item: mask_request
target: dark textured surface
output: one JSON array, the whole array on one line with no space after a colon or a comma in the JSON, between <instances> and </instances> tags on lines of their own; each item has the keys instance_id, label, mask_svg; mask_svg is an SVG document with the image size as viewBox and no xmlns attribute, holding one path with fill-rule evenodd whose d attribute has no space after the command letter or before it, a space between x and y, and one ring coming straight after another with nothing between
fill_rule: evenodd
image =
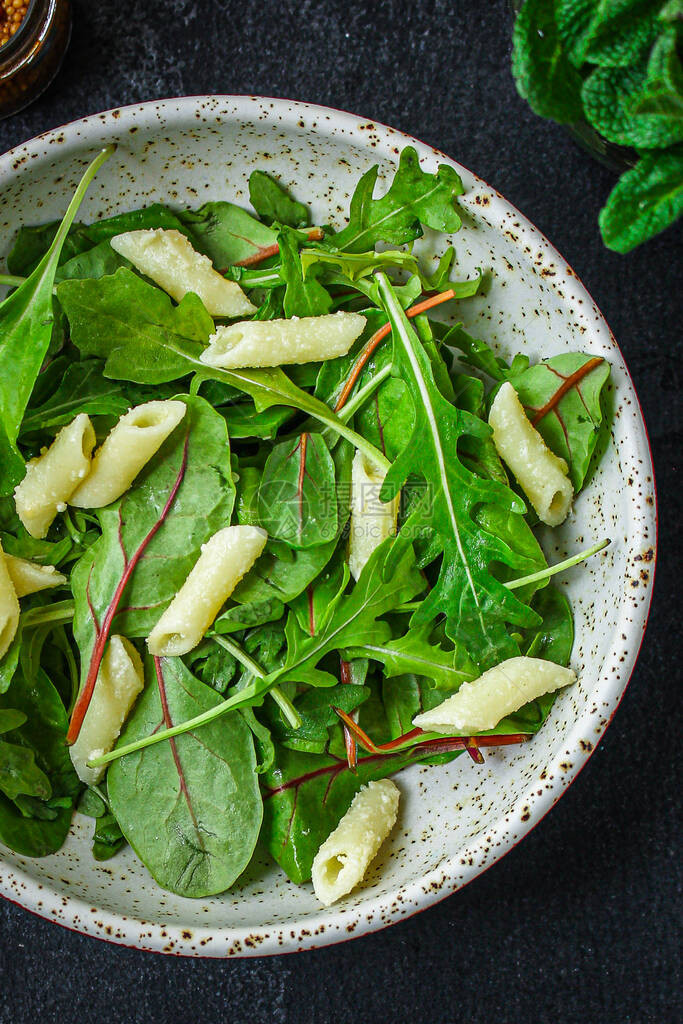
<instances>
[{"instance_id":1,"label":"dark textured surface","mask_svg":"<svg viewBox=\"0 0 683 1024\"><path fill-rule=\"evenodd\" d=\"M114 947L62 930L4 902L0 908L0 1022L47 1021L202 1022L375 1022L489 1020L497 1022L673 1022L681 1017L677 956L681 874L676 849L678 810L676 707L680 681L674 657L680 632L677 528L681 520L680 481L680 232L674 230L626 258L610 254L601 245L595 220L613 177L575 146L562 129L536 119L517 97L509 74L509 11L503 0L351 4L334 0L240 4L215 0L76 0L73 42L63 72L48 93L30 109L0 125L1 150L65 121L108 107L172 95L210 92L270 94L328 104L391 124L444 150L487 179L546 233L577 271L607 317L628 359L650 431L658 480L661 523L658 577L651 620L642 655L617 718L581 777L546 820L493 869L446 902L386 931L337 947L263 961L179 961Z\"/></svg>"}]
</instances>

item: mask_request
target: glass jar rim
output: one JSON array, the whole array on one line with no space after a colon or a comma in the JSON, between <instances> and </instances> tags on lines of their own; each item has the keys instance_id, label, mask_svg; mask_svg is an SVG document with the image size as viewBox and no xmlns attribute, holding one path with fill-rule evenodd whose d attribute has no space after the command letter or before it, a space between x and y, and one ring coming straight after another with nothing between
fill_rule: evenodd
<instances>
[{"instance_id":1,"label":"glass jar rim","mask_svg":"<svg viewBox=\"0 0 683 1024\"><path fill-rule=\"evenodd\" d=\"M36 12L41 6L45 6L44 0L30 0L26 12L18 29L4 45L0 46L0 62L18 52L31 30L32 26L36 20L34 16Z\"/></svg>"}]
</instances>

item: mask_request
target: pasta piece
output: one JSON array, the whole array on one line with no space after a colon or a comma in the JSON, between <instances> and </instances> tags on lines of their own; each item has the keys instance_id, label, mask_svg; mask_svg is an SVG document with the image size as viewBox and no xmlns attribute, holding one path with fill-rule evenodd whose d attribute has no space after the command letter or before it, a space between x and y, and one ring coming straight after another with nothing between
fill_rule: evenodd
<instances>
[{"instance_id":1,"label":"pasta piece","mask_svg":"<svg viewBox=\"0 0 683 1024\"><path fill-rule=\"evenodd\" d=\"M493 728L506 716L515 712L531 701L543 695L574 683L577 677L573 671L549 661L526 657L516 657L507 660L488 670L472 682L464 682L457 692L435 708L419 715L413 720L413 724L425 730L449 734L470 735Z\"/></svg>"},{"instance_id":2,"label":"pasta piece","mask_svg":"<svg viewBox=\"0 0 683 1024\"><path fill-rule=\"evenodd\" d=\"M186 412L186 405L178 400L149 401L133 408L123 415L94 455L89 476L68 500L71 505L82 508L101 508L118 499L131 485L134 479L184 417Z\"/></svg>"},{"instance_id":3,"label":"pasta piece","mask_svg":"<svg viewBox=\"0 0 683 1024\"><path fill-rule=\"evenodd\" d=\"M11 580L18 598L66 583L68 578L51 565L41 565L19 557L5 554L4 559Z\"/></svg>"},{"instance_id":4,"label":"pasta piece","mask_svg":"<svg viewBox=\"0 0 683 1024\"><path fill-rule=\"evenodd\" d=\"M201 353L200 360L208 365L228 369L251 367L269 367L326 360L346 354L365 326L366 318L359 314L342 311L321 316L263 321L249 321L228 326L219 326L209 340L209 347Z\"/></svg>"},{"instance_id":5,"label":"pasta piece","mask_svg":"<svg viewBox=\"0 0 683 1024\"><path fill-rule=\"evenodd\" d=\"M151 279L179 303L188 292L194 292L201 300L208 313L213 316L230 317L247 316L255 312L255 308L237 283L226 279L214 268L209 258L195 250L186 236L174 229L133 230L111 238L112 248L127 259L142 273Z\"/></svg>"},{"instance_id":6,"label":"pasta piece","mask_svg":"<svg viewBox=\"0 0 683 1024\"><path fill-rule=\"evenodd\" d=\"M90 419L86 414L80 414L58 433L52 445L39 456L28 463L25 477L15 489L14 494L17 514L30 535L36 538L44 538L57 513L66 509L66 503L90 472L91 464L91 454L96 438Z\"/></svg>"},{"instance_id":7,"label":"pasta piece","mask_svg":"<svg viewBox=\"0 0 683 1024\"><path fill-rule=\"evenodd\" d=\"M550 526L556 526L563 522L569 511L573 496L573 490L565 460L555 455L546 445L541 435L528 419L515 390L510 382L505 382L496 394L489 413L489 423L493 430L493 440L498 453L509 467L534 508L540 520Z\"/></svg>"},{"instance_id":8,"label":"pasta piece","mask_svg":"<svg viewBox=\"0 0 683 1024\"><path fill-rule=\"evenodd\" d=\"M364 566L377 546L388 537L396 533L399 499L398 493L390 503L381 503L379 496L385 474L369 461L361 452L357 450L352 465L351 488L351 512L348 562L350 571L355 580L358 579Z\"/></svg>"},{"instance_id":9,"label":"pasta piece","mask_svg":"<svg viewBox=\"0 0 683 1024\"><path fill-rule=\"evenodd\" d=\"M318 850L312 865L312 881L316 896L325 906L329 906L348 893L361 882L369 865L393 827L397 817L400 791L391 780L371 781L357 793L350 807L336 828Z\"/></svg>"},{"instance_id":10,"label":"pasta piece","mask_svg":"<svg viewBox=\"0 0 683 1024\"><path fill-rule=\"evenodd\" d=\"M137 697L144 687L144 673L141 657L129 639L113 634L105 651L97 677L91 700L78 737L69 750L73 765L81 781L91 786L97 784L103 777L106 766L88 767L88 761L110 751L118 738L124 723Z\"/></svg>"},{"instance_id":11,"label":"pasta piece","mask_svg":"<svg viewBox=\"0 0 683 1024\"><path fill-rule=\"evenodd\" d=\"M150 653L159 656L183 655L196 647L212 623L225 601L262 552L267 539L267 533L256 526L230 526L218 531L203 546L199 557L184 583L149 635L147 642Z\"/></svg>"},{"instance_id":12,"label":"pasta piece","mask_svg":"<svg viewBox=\"0 0 683 1024\"><path fill-rule=\"evenodd\" d=\"M18 625L20 612L18 599L8 569L2 547L0 544L0 659L6 653L16 633Z\"/></svg>"}]
</instances>

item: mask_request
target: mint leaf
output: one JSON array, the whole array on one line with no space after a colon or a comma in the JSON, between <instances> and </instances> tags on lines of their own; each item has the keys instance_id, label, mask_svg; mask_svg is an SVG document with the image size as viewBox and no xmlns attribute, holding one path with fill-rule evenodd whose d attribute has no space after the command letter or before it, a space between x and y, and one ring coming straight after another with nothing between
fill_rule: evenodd
<instances>
[{"instance_id":1,"label":"mint leaf","mask_svg":"<svg viewBox=\"0 0 683 1024\"><path fill-rule=\"evenodd\" d=\"M526 100L536 113L561 123L571 123L582 119L581 89L581 77L565 54L556 24L553 5L545 0L527 0L516 18L513 35L512 70L519 95Z\"/></svg>"},{"instance_id":2,"label":"mint leaf","mask_svg":"<svg viewBox=\"0 0 683 1024\"><path fill-rule=\"evenodd\" d=\"M608 141L644 149L661 148L683 140L683 119L676 115L672 117L651 111L637 112L638 99L647 89L648 71L645 61L633 67L597 67L584 82L582 92L586 118Z\"/></svg>"},{"instance_id":3,"label":"mint leaf","mask_svg":"<svg viewBox=\"0 0 683 1024\"><path fill-rule=\"evenodd\" d=\"M623 175L613 190L598 218L604 244L618 252L625 253L662 231L683 214L683 146L678 146L662 152L644 155L635 167Z\"/></svg>"}]
</instances>

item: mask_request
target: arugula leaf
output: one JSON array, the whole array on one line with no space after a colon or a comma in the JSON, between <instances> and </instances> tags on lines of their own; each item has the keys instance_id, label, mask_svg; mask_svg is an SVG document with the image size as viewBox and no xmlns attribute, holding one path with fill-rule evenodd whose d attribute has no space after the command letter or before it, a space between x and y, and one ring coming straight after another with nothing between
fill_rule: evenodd
<instances>
[{"instance_id":1,"label":"arugula leaf","mask_svg":"<svg viewBox=\"0 0 683 1024\"><path fill-rule=\"evenodd\" d=\"M104 375L118 379L127 379L142 383L157 384L175 380L192 372L187 356L198 358L214 328L213 322L195 293L188 293L177 306L158 288L145 282L131 271L122 268L113 275L94 280L90 279L61 282L57 290L58 298L69 320L72 339L83 355L106 358Z\"/></svg>"},{"instance_id":2,"label":"arugula leaf","mask_svg":"<svg viewBox=\"0 0 683 1024\"><path fill-rule=\"evenodd\" d=\"M59 256L76 213L91 182L100 167L112 154L114 148L110 146L101 151L86 170L47 252L27 279L0 304L0 494L8 494L25 474L25 466L16 444L23 416L35 382L51 341L54 320L53 297L52 293Z\"/></svg>"},{"instance_id":3,"label":"arugula leaf","mask_svg":"<svg viewBox=\"0 0 683 1024\"><path fill-rule=\"evenodd\" d=\"M283 228L278 237L281 260L280 274L286 285L284 300L284 313L287 318L295 316L306 317L323 315L331 311L332 305L331 296L317 279L317 274L311 270L305 276L299 253L299 245L297 233L289 228Z\"/></svg>"},{"instance_id":4,"label":"arugula leaf","mask_svg":"<svg viewBox=\"0 0 683 1024\"><path fill-rule=\"evenodd\" d=\"M130 402L119 383L107 379L102 375L103 364L100 360L88 359L68 365L60 384L40 406L30 406L22 422L21 434L27 434L33 431L42 430L54 433L62 426L72 421L75 416L83 412L93 415L105 415L120 416L128 410Z\"/></svg>"},{"instance_id":5,"label":"arugula leaf","mask_svg":"<svg viewBox=\"0 0 683 1024\"><path fill-rule=\"evenodd\" d=\"M266 459L258 495L259 520L270 536L287 543L296 548L308 548L328 542L338 536L338 515L334 463L324 440L320 434L304 433L298 437L274 446Z\"/></svg>"},{"instance_id":6,"label":"arugula leaf","mask_svg":"<svg viewBox=\"0 0 683 1024\"><path fill-rule=\"evenodd\" d=\"M160 886L185 897L199 898L223 892L239 877L251 858L257 840L262 818L262 803L257 780L254 748L250 729L239 714L203 728L200 734L188 733L148 751L119 760L108 772L108 790L112 810L127 840ZM168 726L209 709L220 700L212 690L195 679L179 658L146 660L147 685L125 727L121 742L144 736L160 726Z\"/></svg>"},{"instance_id":7,"label":"arugula leaf","mask_svg":"<svg viewBox=\"0 0 683 1024\"><path fill-rule=\"evenodd\" d=\"M275 222L295 228L306 227L310 222L309 214L306 206L292 198L287 191L279 182L263 171L255 170L249 177L249 196L251 204L263 222L269 225Z\"/></svg>"},{"instance_id":8,"label":"arugula leaf","mask_svg":"<svg viewBox=\"0 0 683 1024\"><path fill-rule=\"evenodd\" d=\"M381 241L398 245L410 242L422 235L421 223L442 232L456 232L462 224L454 200L465 191L457 172L447 165L440 165L435 175L420 170L418 155L413 147L405 147L401 153L398 167L389 190L379 199L372 199L379 168L374 166L362 176L351 200L349 223L346 228L332 236L330 241L338 250L354 253L364 253Z\"/></svg>"},{"instance_id":9,"label":"arugula leaf","mask_svg":"<svg viewBox=\"0 0 683 1024\"><path fill-rule=\"evenodd\" d=\"M376 548L350 593L338 596L331 614L318 627L314 636L302 629L294 613L290 614L285 631L287 639L287 658L278 676L289 681L305 682L315 686L326 686L336 682L334 678L316 668L319 661L330 651L347 649L361 644L382 643L391 638L391 628L381 617L424 590L424 581L416 566L414 552L409 544L399 543L390 570L386 562L395 542L390 537Z\"/></svg>"},{"instance_id":10,"label":"arugula leaf","mask_svg":"<svg viewBox=\"0 0 683 1024\"><path fill-rule=\"evenodd\" d=\"M610 248L621 253L626 253L674 223L683 212L683 146L678 146L664 152L644 155L633 169L624 173L610 194L606 205L598 217L604 243Z\"/></svg>"},{"instance_id":11,"label":"arugula leaf","mask_svg":"<svg viewBox=\"0 0 683 1024\"><path fill-rule=\"evenodd\" d=\"M70 228L59 258L60 265L65 264L73 258L89 251L118 234L133 230L162 228L179 230L186 234L188 233L183 224L173 212L161 204L152 204L144 208L96 221L88 226L77 222ZM10 273L22 276L32 273L55 239L59 226L59 221L21 229L7 260Z\"/></svg>"},{"instance_id":12,"label":"arugula leaf","mask_svg":"<svg viewBox=\"0 0 683 1024\"><path fill-rule=\"evenodd\" d=\"M462 644L482 670L516 653L516 646L506 629L506 622L519 626L532 625L537 617L493 576L489 567L494 561L525 572L530 560L512 549L505 540L475 523L473 513L478 506L494 504L521 517L526 507L506 486L495 480L480 478L467 470L458 456L458 444L464 434L485 440L490 438L490 427L476 417L450 404L437 389L429 359L401 308L385 275L379 274L380 290L394 334L394 365L407 384L416 412L416 424L410 439L387 473L381 495L383 501L391 500L411 473L426 480L431 490L429 504L405 524L410 530L428 515L427 523L444 555L438 580L411 621L415 626L431 621L437 614L446 613L449 637Z\"/></svg>"},{"instance_id":13,"label":"arugula leaf","mask_svg":"<svg viewBox=\"0 0 683 1024\"><path fill-rule=\"evenodd\" d=\"M207 203L195 211L181 211L178 215L187 232L189 231L197 249L209 257L216 268L221 271L231 265L256 257L277 242L276 232L236 205L225 201Z\"/></svg>"},{"instance_id":14,"label":"arugula leaf","mask_svg":"<svg viewBox=\"0 0 683 1024\"><path fill-rule=\"evenodd\" d=\"M565 353L537 363L513 378L511 382L531 420L537 428L552 451L567 461L575 494L581 490L597 440L602 421L601 392L610 375L610 365L606 360L579 353Z\"/></svg>"},{"instance_id":15,"label":"arugula leaf","mask_svg":"<svg viewBox=\"0 0 683 1024\"><path fill-rule=\"evenodd\" d=\"M187 407L186 417L146 466L130 490L120 500L97 512L103 533L76 565L71 580L75 609L73 628L81 657L82 696L92 686L110 632L130 637L147 636L195 563L203 545L215 531L229 523L234 502L229 443L223 419L201 398L181 396Z\"/></svg>"},{"instance_id":16,"label":"arugula leaf","mask_svg":"<svg viewBox=\"0 0 683 1024\"><path fill-rule=\"evenodd\" d=\"M565 54L556 23L554 5L546 0L526 0L515 21L513 36L512 69L518 93L539 116L550 118L560 123L572 123L582 118L581 90L581 77Z\"/></svg>"},{"instance_id":17,"label":"arugula leaf","mask_svg":"<svg viewBox=\"0 0 683 1024\"><path fill-rule=\"evenodd\" d=\"M477 667L457 645L444 646L430 642L431 626L427 624L410 630L402 636L383 643L366 643L347 649L347 654L352 657L369 657L384 664L384 673L387 678L409 674L413 674L430 679L435 687L454 693L462 682L477 677Z\"/></svg>"}]
</instances>

